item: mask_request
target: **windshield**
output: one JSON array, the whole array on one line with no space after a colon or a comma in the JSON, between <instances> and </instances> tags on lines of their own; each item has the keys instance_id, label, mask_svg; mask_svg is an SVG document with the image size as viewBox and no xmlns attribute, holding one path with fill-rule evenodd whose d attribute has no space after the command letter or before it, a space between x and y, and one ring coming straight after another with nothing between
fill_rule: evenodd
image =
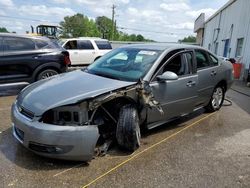
<instances>
[{"instance_id":1,"label":"windshield","mask_svg":"<svg viewBox=\"0 0 250 188\"><path fill-rule=\"evenodd\" d=\"M145 75L159 56L160 55L162 51L154 50L143 49L131 48L118 48L105 55L97 60L92 64L88 67L86 71L92 74L100 75L101 76L119 80L128 81L137 81Z\"/></svg>"}]
</instances>

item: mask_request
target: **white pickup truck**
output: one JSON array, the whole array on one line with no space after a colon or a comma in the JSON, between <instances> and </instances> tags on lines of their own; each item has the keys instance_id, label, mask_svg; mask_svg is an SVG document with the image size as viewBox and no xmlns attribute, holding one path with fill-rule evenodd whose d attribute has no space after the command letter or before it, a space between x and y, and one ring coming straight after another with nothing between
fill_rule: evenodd
<instances>
[{"instance_id":1,"label":"white pickup truck","mask_svg":"<svg viewBox=\"0 0 250 188\"><path fill-rule=\"evenodd\" d=\"M102 56L106 53L112 50L111 44L110 44L108 40L99 38L87 37L78 37L80 38L61 39L59 43L62 47L66 49L70 54L71 65L88 65L95 61L97 59Z\"/></svg>"}]
</instances>

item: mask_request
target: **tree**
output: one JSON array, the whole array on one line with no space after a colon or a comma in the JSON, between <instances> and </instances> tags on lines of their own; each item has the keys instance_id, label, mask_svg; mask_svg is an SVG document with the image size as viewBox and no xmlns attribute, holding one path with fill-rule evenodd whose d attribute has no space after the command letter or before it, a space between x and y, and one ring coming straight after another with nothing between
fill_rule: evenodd
<instances>
[{"instance_id":1,"label":"tree","mask_svg":"<svg viewBox=\"0 0 250 188\"><path fill-rule=\"evenodd\" d=\"M4 27L0 27L0 33L9 33L9 31Z\"/></svg>"},{"instance_id":2,"label":"tree","mask_svg":"<svg viewBox=\"0 0 250 188\"><path fill-rule=\"evenodd\" d=\"M102 35L102 38L109 39L111 39L112 31L112 20L108 18L105 16L100 16L96 18L96 24L99 31ZM117 33L117 29L115 26L114 33ZM116 37L118 36L113 36Z\"/></svg>"},{"instance_id":3,"label":"tree","mask_svg":"<svg viewBox=\"0 0 250 188\"><path fill-rule=\"evenodd\" d=\"M190 36L184 38L184 39L178 41L180 42L193 43L197 42L196 41L196 37L190 35Z\"/></svg>"},{"instance_id":4,"label":"tree","mask_svg":"<svg viewBox=\"0 0 250 188\"><path fill-rule=\"evenodd\" d=\"M64 21L60 22L60 26L62 27L62 36L65 37L80 37L87 36L91 37L96 36L100 36L100 34L98 30L94 21L89 19L88 17L78 13L78 14L72 16L68 16L64 17Z\"/></svg>"}]
</instances>

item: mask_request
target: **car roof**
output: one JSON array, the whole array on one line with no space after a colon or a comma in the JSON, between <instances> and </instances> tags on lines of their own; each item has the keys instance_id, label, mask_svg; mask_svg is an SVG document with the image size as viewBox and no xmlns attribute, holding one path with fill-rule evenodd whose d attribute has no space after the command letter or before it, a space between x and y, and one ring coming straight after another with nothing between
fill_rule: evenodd
<instances>
[{"instance_id":1,"label":"car roof","mask_svg":"<svg viewBox=\"0 0 250 188\"><path fill-rule=\"evenodd\" d=\"M141 49L156 50L163 51L172 49L171 50L186 48L184 49L198 49L207 50L201 47L196 45L192 45L176 43L145 43L143 44L132 44L120 47L121 48L137 48Z\"/></svg>"},{"instance_id":2,"label":"car roof","mask_svg":"<svg viewBox=\"0 0 250 188\"><path fill-rule=\"evenodd\" d=\"M107 39L103 39L98 37L79 37L75 38L65 38L59 39L63 41L70 40L94 40L105 41L109 41Z\"/></svg>"},{"instance_id":3,"label":"car roof","mask_svg":"<svg viewBox=\"0 0 250 188\"><path fill-rule=\"evenodd\" d=\"M35 39L39 39L49 41L50 39L46 37L33 35L31 34L23 34L9 33L0 33L0 37L4 37L2 36L7 37L15 37L26 38Z\"/></svg>"}]
</instances>

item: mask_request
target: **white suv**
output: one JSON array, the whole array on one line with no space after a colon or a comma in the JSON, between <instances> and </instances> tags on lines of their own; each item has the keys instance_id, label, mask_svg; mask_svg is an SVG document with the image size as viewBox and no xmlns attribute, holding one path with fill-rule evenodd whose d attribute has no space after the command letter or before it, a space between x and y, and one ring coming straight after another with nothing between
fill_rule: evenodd
<instances>
[{"instance_id":1,"label":"white suv","mask_svg":"<svg viewBox=\"0 0 250 188\"><path fill-rule=\"evenodd\" d=\"M110 44L108 40L99 38L85 37L79 37L81 38L77 38L63 39L59 42L70 54L71 65L86 65L90 64L103 55L108 52L112 50L111 44Z\"/></svg>"}]
</instances>

